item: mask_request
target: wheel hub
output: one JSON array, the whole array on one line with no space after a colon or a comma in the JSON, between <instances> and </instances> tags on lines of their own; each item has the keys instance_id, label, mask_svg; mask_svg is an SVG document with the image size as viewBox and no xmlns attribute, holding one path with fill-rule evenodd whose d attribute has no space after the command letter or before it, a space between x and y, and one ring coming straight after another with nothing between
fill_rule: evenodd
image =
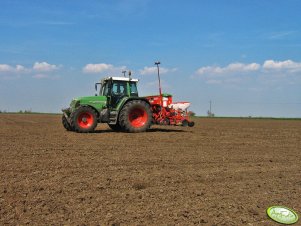
<instances>
[{"instance_id":1,"label":"wheel hub","mask_svg":"<svg viewBox=\"0 0 301 226\"><path fill-rule=\"evenodd\" d=\"M90 127L93 124L94 120L93 115L89 112L84 112L79 115L77 121L78 119L78 123L81 128L85 128L85 129Z\"/></svg>"},{"instance_id":2,"label":"wheel hub","mask_svg":"<svg viewBox=\"0 0 301 226\"><path fill-rule=\"evenodd\" d=\"M136 108L134 109L133 109L129 115L129 120L132 126L138 128L144 126L144 125L147 121L148 116L147 115L144 109Z\"/></svg>"}]
</instances>

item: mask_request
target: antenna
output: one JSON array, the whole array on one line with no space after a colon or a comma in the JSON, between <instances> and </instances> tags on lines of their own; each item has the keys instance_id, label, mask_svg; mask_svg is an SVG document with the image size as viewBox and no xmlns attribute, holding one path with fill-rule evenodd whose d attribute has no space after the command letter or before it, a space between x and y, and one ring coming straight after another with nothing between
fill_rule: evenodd
<instances>
[{"instance_id":1,"label":"antenna","mask_svg":"<svg viewBox=\"0 0 301 226\"><path fill-rule=\"evenodd\" d=\"M131 78L131 74L132 74L130 70L129 70L128 74L130 80Z\"/></svg>"}]
</instances>

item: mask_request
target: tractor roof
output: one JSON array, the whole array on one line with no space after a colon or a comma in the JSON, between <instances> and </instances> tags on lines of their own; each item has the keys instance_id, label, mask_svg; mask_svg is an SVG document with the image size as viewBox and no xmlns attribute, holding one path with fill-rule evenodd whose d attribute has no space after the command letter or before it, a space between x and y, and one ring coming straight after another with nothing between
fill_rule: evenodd
<instances>
[{"instance_id":1,"label":"tractor roof","mask_svg":"<svg viewBox=\"0 0 301 226\"><path fill-rule=\"evenodd\" d=\"M140 81L137 79L125 77L107 77L102 80L104 81L109 80L113 79L111 80L124 81L131 81L136 82Z\"/></svg>"}]
</instances>

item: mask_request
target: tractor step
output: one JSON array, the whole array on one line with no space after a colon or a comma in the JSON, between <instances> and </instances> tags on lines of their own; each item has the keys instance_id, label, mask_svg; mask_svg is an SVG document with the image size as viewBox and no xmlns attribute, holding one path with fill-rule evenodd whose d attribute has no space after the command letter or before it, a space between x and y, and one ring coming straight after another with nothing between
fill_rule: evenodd
<instances>
[{"instance_id":1,"label":"tractor step","mask_svg":"<svg viewBox=\"0 0 301 226\"><path fill-rule=\"evenodd\" d=\"M118 111L110 111L109 122L109 124L116 124L117 122Z\"/></svg>"}]
</instances>

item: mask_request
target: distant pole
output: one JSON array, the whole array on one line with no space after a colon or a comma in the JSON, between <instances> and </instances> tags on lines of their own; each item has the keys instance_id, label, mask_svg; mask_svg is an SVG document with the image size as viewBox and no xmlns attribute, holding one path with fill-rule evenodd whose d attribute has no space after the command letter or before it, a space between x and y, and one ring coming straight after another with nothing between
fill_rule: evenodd
<instances>
[{"instance_id":1,"label":"distant pole","mask_svg":"<svg viewBox=\"0 0 301 226\"><path fill-rule=\"evenodd\" d=\"M159 83L159 89L160 101L160 105L164 104L163 103L162 92L161 88L160 75L159 65L160 63L158 60L156 63L155 61L155 65L157 66L158 79Z\"/></svg>"},{"instance_id":2,"label":"distant pole","mask_svg":"<svg viewBox=\"0 0 301 226\"><path fill-rule=\"evenodd\" d=\"M155 64L157 67L158 78L159 84L159 93L161 97L162 95L161 84L160 79L160 75L159 66L160 62L158 61L156 62L155 63Z\"/></svg>"},{"instance_id":3,"label":"distant pole","mask_svg":"<svg viewBox=\"0 0 301 226\"><path fill-rule=\"evenodd\" d=\"M212 114L211 108L212 102L210 99L210 114Z\"/></svg>"}]
</instances>

